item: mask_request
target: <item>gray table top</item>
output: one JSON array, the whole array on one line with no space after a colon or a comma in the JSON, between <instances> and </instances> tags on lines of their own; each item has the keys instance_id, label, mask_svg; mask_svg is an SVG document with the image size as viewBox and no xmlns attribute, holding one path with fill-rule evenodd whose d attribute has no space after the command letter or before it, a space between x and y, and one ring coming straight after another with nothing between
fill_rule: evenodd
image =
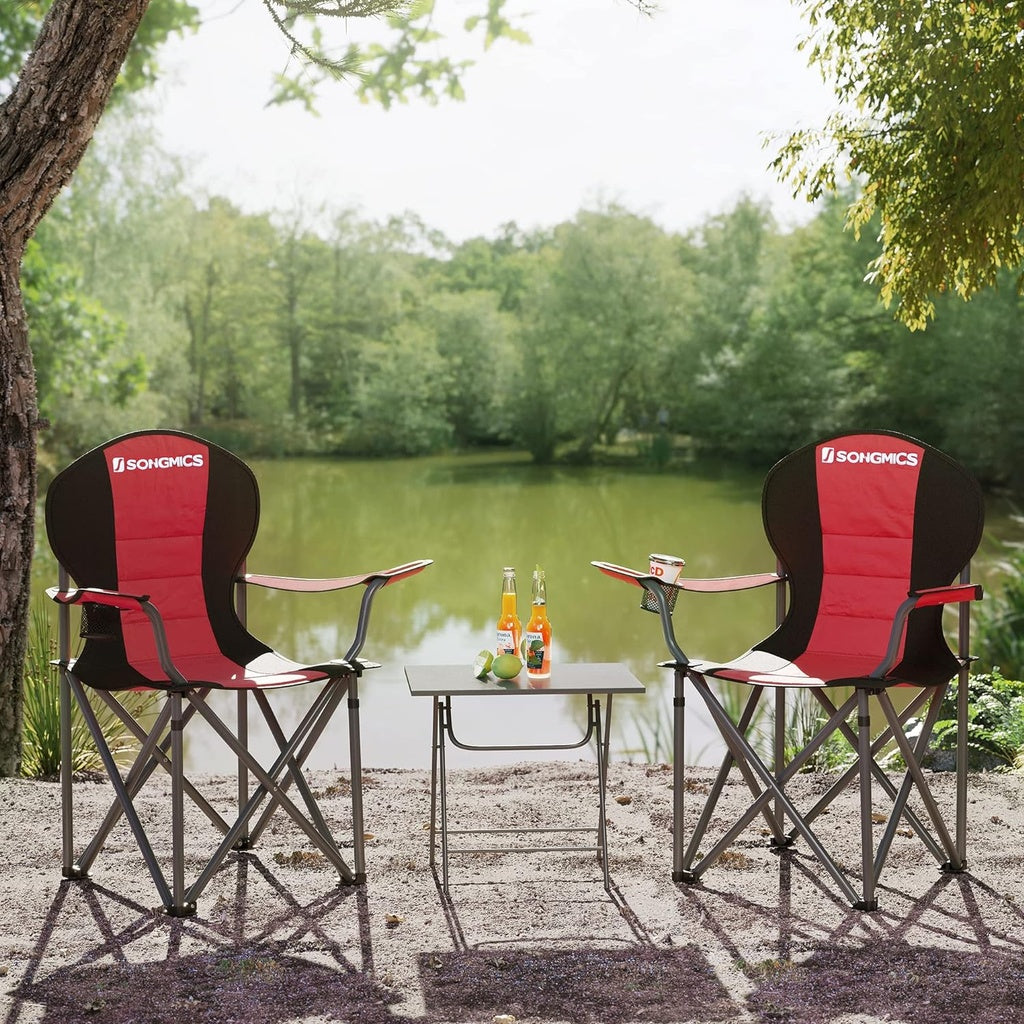
<instances>
[{"instance_id":1,"label":"gray table top","mask_svg":"<svg viewBox=\"0 0 1024 1024\"><path fill-rule=\"evenodd\" d=\"M525 695L550 694L645 693L645 687L624 665L617 663L570 663L552 665L550 678L532 680L524 669L515 679L501 680L491 676L484 680L474 679L471 664L453 665L410 665L405 667L405 673L412 696L467 696L509 694Z\"/></svg>"}]
</instances>

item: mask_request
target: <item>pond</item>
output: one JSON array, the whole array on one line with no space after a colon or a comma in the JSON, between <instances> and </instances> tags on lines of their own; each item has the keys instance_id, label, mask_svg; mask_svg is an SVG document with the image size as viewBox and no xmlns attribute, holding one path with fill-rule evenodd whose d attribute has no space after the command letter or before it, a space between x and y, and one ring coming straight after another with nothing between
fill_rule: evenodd
<instances>
[{"instance_id":1,"label":"pond","mask_svg":"<svg viewBox=\"0 0 1024 1024\"><path fill-rule=\"evenodd\" d=\"M596 559L642 568L651 550L683 555L688 576L717 577L774 569L774 560L760 525L761 474L707 466L661 473L632 468L536 467L524 456L494 454L383 461L273 460L251 462L261 486L261 526L247 565L252 572L311 577L348 575L429 557L435 561L426 571L378 592L363 656L383 664L360 684L363 756L366 767L429 767L431 702L409 695L403 672L405 664L465 664L467 676L476 652L492 646L504 565L517 567L520 617L528 617L531 569L538 563L546 570L555 662L623 662L647 687L647 696L616 699L611 748L616 759L664 760L669 757L672 674L656 665L666 657L658 618L639 609L640 591L603 575L589 564ZM350 642L363 587L354 591L305 596L250 588L249 621L254 633L287 655L312 662L342 655ZM775 621L772 588L733 594L683 595L675 613L677 635L690 657L732 656L767 634ZM565 742L585 722L585 706L568 698L553 697L540 701L468 701L457 708L465 738L486 744L528 737L540 742ZM696 700L688 702L687 763L712 763L721 749ZM346 769L346 716L339 712L310 762L312 767ZM984 580L1001 540L1017 529L1007 510L994 506L975 577ZM232 766L217 744L194 738L188 752L191 770L226 771ZM305 697L284 692L275 697L285 723L297 719ZM510 756L455 753L455 766L508 760ZM40 550L37 590L54 582L52 564Z\"/></svg>"}]
</instances>

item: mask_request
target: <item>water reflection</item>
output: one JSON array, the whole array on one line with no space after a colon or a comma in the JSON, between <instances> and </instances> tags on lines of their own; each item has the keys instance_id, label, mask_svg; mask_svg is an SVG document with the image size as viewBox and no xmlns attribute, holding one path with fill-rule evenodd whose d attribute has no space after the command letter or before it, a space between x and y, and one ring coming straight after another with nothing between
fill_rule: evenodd
<instances>
[{"instance_id":1,"label":"water reflection","mask_svg":"<svg viewBox=\"0 0 1024 1024\"><path fill-rule=\"evenodd\" d=\"M658 618L639 609L640 591L604 577L589 564L592 558L642 566L650 550L681 554L693 576L722 576L775 568L760 519L761 474L697 470L660 474L627 469L534 467L524 458L497 455L385 461L288 460L253 462L262 493L261 528L248 562L251 571L298 576L345 575L427 557L436 561L427 571L379 592L363 655L385 666L366 675L361 688L364 761L367 766L422 767L429 765L430 701L409 696L402 669L407 663L471 663L477 651L491 645L498 611L502 565L519 568L521 614L529 605L529 571L538 563L546 568L556 661L623 662L649 688L646 697L617 698L612 747L615 756L648 756L657 729L664 741L671 708L671 676L656 663L665 657ZM248 595L250 625L256 634L288 655L313 661L340 655L349 645L362 593L286 594L252 588ZM766 589L734 594L684 596L675 612L678 636L691 657L733 655L771 630L774 613L773 593ZM485 744L499 727L501 737L528 735L540 742L556 742L585 724L585 701L554 697L543 702L481 702L471 726ZM695 700L688 705L687 761L711 763L720 752ZM311 763L316 767L343 767L347 761L346 724L340 713ZM995 538L1019 534L1021 528L998 506L992 515L978 579L998 553ZM230 767L214 744L193 742L189 752L194 768L221 771ZM36 575L38 592L55 580L41 530ZM306 697L280 694L289 703L284 719L297 717ZM487 755L458 753L467 763L480 764Z\"/></svg>"}]
</instances>

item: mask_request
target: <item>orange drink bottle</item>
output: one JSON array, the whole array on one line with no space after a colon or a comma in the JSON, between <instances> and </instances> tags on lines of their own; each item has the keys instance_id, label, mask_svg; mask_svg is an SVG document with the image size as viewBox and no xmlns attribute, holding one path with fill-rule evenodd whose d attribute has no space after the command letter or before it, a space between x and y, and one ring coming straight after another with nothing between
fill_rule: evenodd
<instances>
[{"instance_id":1,"label":"orange drink bottle","mask_svg":"<svg viewBox=\"0 0 1024 1024\"><path fill-rule=\"evenodd\" d=\"M503 579L501 597L501 611L497 624L497 634L496 655L509 654L519 655L522 629L517 613L516 575L514 567L504 567L503 572Z\"/></svg>"},{"instance_id":2,"label":"orange drink bottle","mask_svg":"<svg viewBox=\"0 0 1024 1024\"><path fill-rule=\"evenodd\" d=\"M538 566L533 573L531 615L526 627L524 643L525 662L529 676L533 678L546 678L550 676L551 653L551 626L547 613L546 583L544 570Z\"/></svg>"}]
</instances>

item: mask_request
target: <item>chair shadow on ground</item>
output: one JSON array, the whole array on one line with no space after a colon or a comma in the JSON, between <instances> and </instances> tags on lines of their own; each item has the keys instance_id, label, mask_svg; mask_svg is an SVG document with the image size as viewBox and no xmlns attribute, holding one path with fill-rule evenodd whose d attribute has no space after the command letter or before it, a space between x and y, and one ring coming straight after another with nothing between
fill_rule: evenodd
<instances>
[{"instance_id":1,"label":"chair shadow on ground","mask_svg":"<svg viewBox=\"0 0 1024 1024\"><path fill-rule=\"evenodd\" d=\"M302 906L257 857L239 857L236 898L212 909L210 918L172 918L92 882L62 882L49 910L25 975L12 993L13 1001L2 1024L18 1024L23 1019L55 1024L92 1019L109 1024L145 1021L149 1024L236 1020L258 1024L307 1019L335 1019L341 1006L350 1017L370 1024L395 1020L388 1007L400 997L374 979L365 889L340 886ZM85 903L101 940L86 954L71 962L62 961L60 929L71 914L66 905L73 892ZM251 930L246 923L245 894L249 870L257 871L282 899L281 911L272 919ZM337 911L357 914L362 969L353 968L341 946L323 927L324 920ZM154 959L140 960L132 945L155 935L159 952Z\"/></svg>"},{"instance_id":2,"label":"chair shadow on ground","mask_svg":"<svg viewBox=\"0 0 1024 1024\"><path fill-rule=\"evenodd\" d=\"M968 873L940 875L923 896L916 899L890 886L879 886L884 909L868 914L848 908L803 859L780 854L779 905L757 906L733 891L719 891L702 884L680 890L747 984L742 1003L750 1020L780 1024L832 1024L836 1021L893 1020L905 1024L1006 1024L1024 1020L1024 910ZM716 922L724 906L762 917L776 935L774 943L764 945L754 963L744 956L741 939ZM793 871L798 871L844 913L840 924L831 928L794 910L790 897Z\"/></svg>"},{"instance_id":3,"label":"chair shadow on ground","mask_svg":"<svg viewBox=\"0 0 1024 1024\"><path fill-rule=\"evenodd\" d=\"M108 1024L145 1020L148 1024L236 1020L265 1024L310 1019L342 1019L363 1024L431 1024L488 1021L501 1014L576 1024L665 1023L692 1020L809 1024L892 1019L908 1024L1004 1024L1024 1020L1024 912L971 875L943 875L918 899L891 887L881 893L890 909L867 915L842 906L801 857L780 856L779 897L758 905L740 894L701 885L671 889L690 930L683 939L651 934L617 886L589 897L617 927L602 927L597 913L593 934L508 937L498 918L489 925L489 939L467 941L455 901L440 898L450 940L433 950L410 948L405 952L418 976L422 1004L415 1008L376 971L366 888L337 887L302 904L256 856L245 855L232 862L239 875L232 897L212 905L205 918L173 919L94 883L62 883L46 914L26 971L0 1024L66 1024L92 1019ZM834 901L836 913L815 918L813 901L791 899L791 883L797 871ZM275 892L274 909L257 921L249 915L248 884L255 875ZM69 961L61 934L65 929L96 930L87 952ZM729 921L750 922L744 933Z\"/></svg>"}]
</instances>

